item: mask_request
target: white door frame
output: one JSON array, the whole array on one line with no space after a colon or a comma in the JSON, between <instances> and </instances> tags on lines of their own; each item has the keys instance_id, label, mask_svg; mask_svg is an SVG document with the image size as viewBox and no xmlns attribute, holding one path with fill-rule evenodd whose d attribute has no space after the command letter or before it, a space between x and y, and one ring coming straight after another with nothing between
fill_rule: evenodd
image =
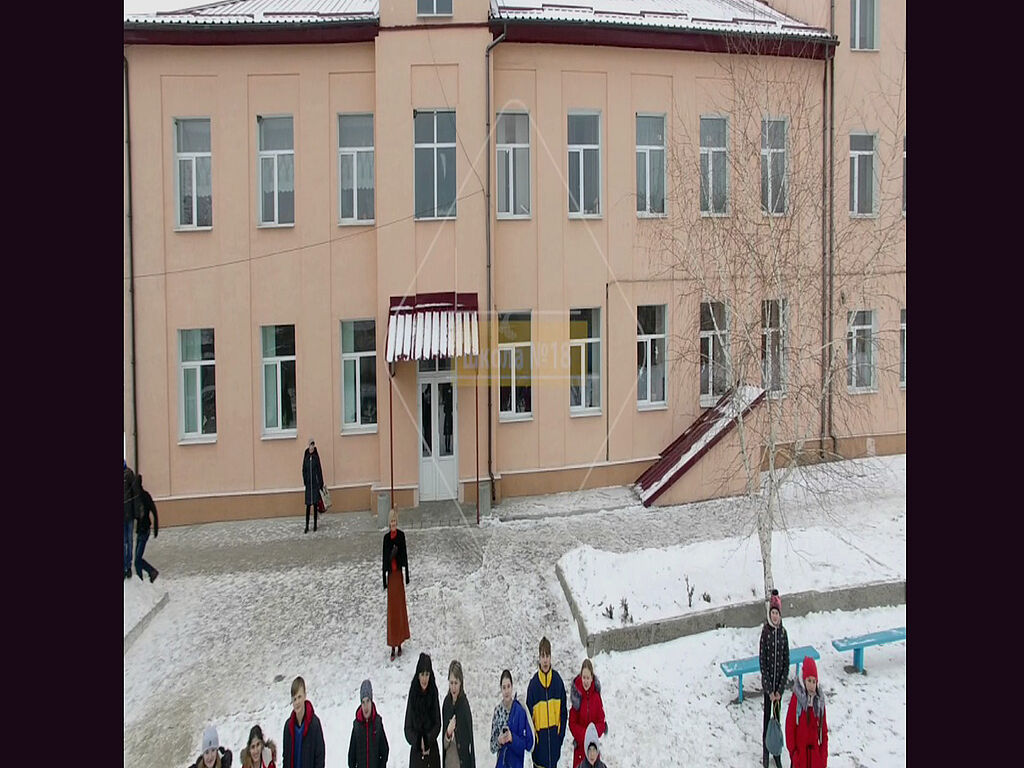
<instances>
[{"instance_id":1,"label":"white door frame","mask_svg":"<svg viewBox=\"0 0 1024 768\"><path fill-rule=\"evenodd\" d=\"M417 363L417 453L419 459L419 501L458 499L458 390L453 360L453 370L429 372L420 371ZM444 383L450 384L452 391L452 455L443 457L438 456L441 433L439 385ZM422 453L423 417L422 385L429 385L431 389L431 457L424 457Z\"/></svg>"}]
</instances>

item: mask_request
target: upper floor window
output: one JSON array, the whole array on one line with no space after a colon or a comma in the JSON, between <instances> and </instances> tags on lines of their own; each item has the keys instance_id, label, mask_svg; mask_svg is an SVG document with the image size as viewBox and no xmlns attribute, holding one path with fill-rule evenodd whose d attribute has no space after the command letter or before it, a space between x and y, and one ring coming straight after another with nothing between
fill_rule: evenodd
<instances>
[{"instance_id":1,"label":"upper floor window","mask_svg":"<svg viewBox=\"0 0 1024 768\"><path fill-rule=\"evenodd\" d=\"M453 12L453 0L417 0L417 16L451 16Z\"/></svg>"},{"instance_id":2,"label":"upper floor window","mask_svg":"<svg viewBox=\"0 0 1024 768\"><path fill-rule=\"evenodd\" d=\"M498 329L499 355L499 413L502 420L513 420L519 418L529 418L532 414L532 379L531 312L500 313Z\"/></svg>"},{"instance_id":3,"label":"upper floor window","mask_svg":"<svg viewBox=\"0 0 1024 768\"><path fill-rule=\"evenodd\" d=\"M503 113L497 116L497 214L499 218L529 217L531 212L530 157L529 115L525 113Z\"/></svg>"},{"instance_id":4,"label":"upper floor window","mask_svg":"<svg viewBox=\"0 0 1024 768\"><path fill-rule=\"evenodd\" d=\"M876 387L875 332L875 310L851 311L848 316L847 347L847 364L848 392L874 391Z\"/></svg>"},{"instance_id":5,"label":"upper floor window","mask_svg":"<svg viewBox=\"0 0 1024 768\"><path fill-rule=\"evenodd\" d=\"M179 330L181 407L180 430L183 439L216 438L216 392L214 328Z\"/></svg>"},{"instance_id":6,"label":"upper floor window","mask_svg":"<svg viewBox=\"0 0 1024 768\"><path fill-rule=\"evenodd\" d=\"M766 300L762 302L761 313L762 336L761 343L762 385L769 393L780 394L785 392L787 343L787 302L783 299L777 300Z\"/></svg>"},{"instance_id":7,"label":"upper floor window","mask_svg":"<svg viewBox=\"0 0 1024 768\"><path fill-rule=\"evenodd\" d=\"M271 325L261 327L263 378L263 434L283 433L294 435L297 425L295 325Z\"/></svg>"},{"instance_id":8,"label":"upper floor window","mask_svg":"<svg viewBox=\"0 0 1024 768\"><path fill-rule=\"evenodd\" d=\"M640 407L665 404L666 397L666 305L637 306L637 402Z\"/></svg>"},{"instance_id":9,"label":"upper floor window","mask_svg":"<svg viewBox=\"0 0 1024 768\"><path fill-rule=\"evenodd\" d=\"M339 115L339 219L340 223L373 223L375 216L374 135L373 114Z\"/></svg>"},{"instance_id":10,"label":"upper floor window","mask_svg":"<svg viewBox=\"0 0 1024 768\"><path fill-rule=\"evenodd\" d=\"M570 309L570 412L577 413L596 411L601 408L600 321L600 308Z\"/></svg>"},{"instance_id":11,"label":"upper floor window","mask_svg":"<svg viewBox=\"0 0 1024 768\"><path fill-rule=\"evenodd\" d=\"M761 136L761 204L762 212L772 215L781 215L787 213L787 121L783 119L763 119L762 123Z\"/></svg>"},{"instance_id":12,"label":"upper floor window","mask_svg":"<svg viewBox=\"0 0 1024 768\"><path fill-rule=\"evenodd\" d=\"M727 148L728 128L727 117L700 117L700 211L706 214L728 214L728 152Z\"/></svg>"},{"instance_id":13,"label":"upper floor window","mask_svg":"<svg viewBox=\"0 0 1024 768\"><path fill-rule=\"evenodd\" d=\"M293 120L291 116L268 117L258 116L259 139L260 225L279 225L294 224L294 153Z\"/></svg>"},{"instance_id":14,"label":"upper floor window","mask_svg":"<svg viewBox=\"0 0 1024 768\"><path fill-rule=\"evenodd\" d=\"M877 50L876 37L876 0L851 0L851 50Z\"/></svg>"},{"instance_id":15,"label":"upper floor window","mask_svg":"<svg viewBox=\"0 0 1024 768\"><path fill-rule=\"evenodd\" d=\"M369 427L377 425L375 319L354 321L342 321L341 327L342 339L342 397L343 431L355 431L362 427Z\"/></svg>"},{"instance_id":16,"label":"upper floor window","mask_svg":"<svg viewBox=\"0 0 1024 768\"><path fill-rule=\"evenodd\" d=\"M665 176L666 172L665 153L665 119L664 115L652 116L637 114L636 119L636 172L637 210L638 214L659 215L665 213Z\"/></svg>"},{"instance_id":17,"label":"upper floor window","mask_svg":"<svg viewBox=\"0 0 1024 768\"><path fill-rule=\"evenodd\" d=\"M850 134L850 170L849 189L850 213L854 216L869 216L874 214L875 184L874 164L875 146L875 134Z\"/></svg>"},{"instance_id":18,"label":"upper floor window","mask_svg":"<svg viewBox=\"0 0 1024 768\"><path fill-rule=\"evenodd\" d=\"M212 227L212 183L210 118L205 118L175 119L175 150L176 158L175 171L177 194L177 227L181 229L196 229Z\"/></svg>"},{"instance_id":19,"label":"upper floor window","mask_svg":"<svg viewBox=\"0 0 1024 768\"><path fill-rule=\"evenodd\" d=\"M456 217L456 114L454 110L414 110L415 198L415 215L416 219L451 218Z\"/></svg>"},{"instance_id":20,"label":"upper floor window","mask_svg":"<svg viewBox=\"0 0 1024 768\"><path fill-rule=\"evenodd\" d=\"M900 313L900 358L899 381L901 387L906 387L907 379L907 372L906 368L907 356L907 311L904 307Z\"/></svg>"},{"instance_id":21,"label":"upper floor window","mask_svg":"<svg viewBox=\"0 0 1024 768\"><path fill-rule=\"evenodd\" d=\"M569 217L600 216L600 206L601 181L600 176L601 163L600 156L600 115L595 113L569 113L568 118L568 189Z\"/></svg>"},{"instance_id":22,"label":"upper floor window","mask_svg":"<svg viewBox=\"0 0 1024 768\"><path fill-rule=\"evenodd\" d=\"M729 338L728 315L725 303L714 301L700 303L700 406L705 407L712 406L728 389L730 379L729 362Z\"/></svg>"}]
</instances>

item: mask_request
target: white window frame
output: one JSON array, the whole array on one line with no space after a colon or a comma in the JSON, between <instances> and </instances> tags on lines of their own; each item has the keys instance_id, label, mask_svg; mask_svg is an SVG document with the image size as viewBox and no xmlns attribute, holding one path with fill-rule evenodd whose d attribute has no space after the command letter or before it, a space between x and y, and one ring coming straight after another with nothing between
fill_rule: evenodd
<instances>
[{"instance_id":1,"label":"white window frame","mask_svg":"<svg viewBox=\"0 0 1024 768\"><path fill-rule=\"evenodd\" d=\"M765 200L761 199L761 211L763 216L786 216L789 212L789 156L790 136L789 129L790 125L788 117L782 116L774 117L766 116L762 118L762 136L761 159L762 163L767 162L768 183L766 189L768 197L771 198L772 183L771 172L771 163L772 155L782 153L784 157L784 166L782 187L783 199L783 210L779 212L773 212L774 205L767 205ZM767 129L766 124L771 122L782 122L784 126L784 149L767 148ZM770 199L768 203L775 203Z\"/></svg>"},{"instance_id":2,"label":"white window frame","mask_svg":"<svg viewBox=\"0 0 1024 768\"><path fill-rule=\"evenodd\" d=\"M531 144L529 139L532 129L529 112L520 110L505 110L498 113L495 121L496 135L498 123L503 115L515 116L520 115L525 115L527 119L527 133L528 139L526 143L496 143L496 167L503 162L503 152L508 159L507 188L506 192L510 211L503 212L496 207L496 218L504 220L527 220L532 218L532 157ZM526 150L526 162L530 171L530 188L528 192L528 210L526 214L512 212L515 207L515 167L515 150ZM495 177L497 183L497 171Z\"/></svg>"},{"instance_id":3,"label":"white window frame","mask_svg":"<svg viewBox=\"0 0 1024 768\"><path fill-rule=\"evenodd\" d=\"M529 309L525 310L512 310L499 313L499 324L504 316L516 314L528 314L530 318L530 340L526 342L499 342L498 346L499 354L499 362L498 366L499 376L499 422L526 421L533 420L533 413L532 408L535 392L533 385L533 373L535 362L533 347L533 312ZM515 410L517 400L516 395L517 384L515 360L516 351L521 348L527 348L530 353L530 364L531 410L524 412L519 412ZM501 364L501 354L507 352L511 355L512 403L513 411L501 410L500 384Z\"/></svg>"},{"instance_id":4,"label":"white window frame","mask_svg":"<svg viewBox=\"0 0 1024 768\"><path fill-rule=\"evenodd\" d=\"M762 353L761 357L762 379L762 386L771 397L782 398L786 396L788 380L788 362L789 352L788 323L789 307L788 300L784 298L763 299L761 308L762 332ZM769 372L773 369L771 356L772 344L774 336L777 336L781 359L779 369L780 380L778 388L769 388ZM778 311L779 327L764 324L766 319L770 324L771 318L770 306L765 305L778 304Z\"/></svg>"},{"instance_id":5,"label":"white window frame","mask_svg":"<svg viewBox=\"0 0 1024 768\"><path fill-rule=\"evenodd\" d=\"M725 357L726 383L726 392L730 388L732 375L730 339L731 315L731 309L728 301L709 299L699 303L712 305L721 303L725 319L725 329L715 328L706 331L700 329L700 309L698 309L698 328L699 334L698 357L698 386L700 386L699 372L700 346L706 337L708 341L709 375L708 380L710 392L706 393L700 391L700 406L705 408L713 406L725 392L714 393L714 374L715 370L714 347L714 339L716 335L720 338L722 350ZM716 325L714 318L714 311L712 306L711 312L712 324Z\"/></svg>"},{"instance_id":6,"label":"white window frame","mask_svg":"<svg viewBox=\"0 0 1024 768\"><path fill-rule=\"evenodd\" d=\"M899 382L900 388L905 390L907 385L907 373L906 369L907 351L907 325L906 316L907 312L906 307L902 307L900 314L900 353Z\"/></svg>"},{"instance_id":7,"label":"white window frame","mask_svg":"<svg viewBox=\"0 0 1024 768\"><path fill-rule=\"evenodd\" d=\"M198 331L201 335L204 330L208 330L214 334L214 348L215 350L215 328L190 328L178 330L179 370L179 443L215 443L217 439L217 431L206 433L202 432L202 367L213 367L216 372L216 352L214 351L214 359L207 360L187 361L183 360L184 340L184 334L189 332ZM185 373L187 369L195 370L196 406L198 411L196 421L199 431L191 432L186 432ZM216 399L216 383L215 394Z\"/></svg>"},{"instance_id":8,"label":"white window frame","mask_svg":"<svg viewBox=\"0 0 1024 768\"><path fill-rule=\"evenodd\" d=\"M850 0L851 8L850 49L854 51L878 52L879 19L880 3L875 0ZM874 20L873 29L871 33L873 46L869 47L862 47L858 44L861 42L858 36L860 27L859 21L862 8L865 3L871 3L874 11Z\"/></svg>"},{"instance_id":9,"label":"white window frame","mask_svg":"<svg viewBox=\"0 0 1024 768\"><path fill-rule=\"evenodd\" d=\"M636 144L636 155L643 154L645 162L645 187L646 211L636 211L637 218L666 218L668 214L667 165L668 161L667 152L667 113L637 112L635 116L634 129L636 135L639 118L660 118L662 122L662 132L665 142L661 145L646 145ZM651 171L650 150L661 150L663 154L662 179L664 195L663 204L665 210L660 212L651 210ZM639 137L635 136L638 143Z\"/></svg>"},{"instance_id":10,"label":"white window frame","mask_svg":"<svg viewBox=\"0 0 1024 768\"><path fill-rule=\"evenodd\" d=\"M876 310L870 309L855 309L848 312L847 345L847 390L850 394L873 393L877 392L878 376L878 330L877 326L878 314ZM867 339L869 358L870 383L863 385L856 385L850 382L855 375L855 352L854 347L857 342L858 333L866 331L870 334ZM870 315L870 320L868 324L855 324L856 314L867 311Z\"/></svg>"},{"instance_id":11,"label":"white window frame","mask_svg":"<svg viewBox=\"0 0 1024 768\"><path fill-rule=\"evenodd\" d=\"M369 357L374 359L375 368L377 355L376 344L376 318L370 317L342 319L340 328L341 370L341 431L343 435L374 433L378 432L378 422L368 423L362 423L361 404L361 359ZM374 347L373 351L351 352L345 353L344 346L345 324L357 322L374 322ZM345 365L346 361L353 361L355 369L355 379L354 383L356 404L355 411L357 421L351 422L345 421L346 408L345 379ZM377 413L379 422L379 409Z\"/></svg>"},{"instance_id":12,"label":"white window frame","mask_svg":"<svg viewBox=\"0 0 1024 768\"><path fill-rule=\"evenodd\" d=\"M731 213L730 190L729 155L730 123L728 115L712 114L699 115L699 120L722 120L725 124L725 143L723 147L705 147L701 142L700 147L700 156L708 158L707 164L708 168L707 176L704 180L708 189L708 210L702 208L700 212L702 217L728 217ZM725 162L725 211L713 211L714 190L713 186L714 172L714 157L716 153L725 155L721 162ZM698 138L700 141L700 125L698 125Z\"/></svg>"},{"instance_id":13,"label":"white window frame","mask_svg":"<svg viewBox=\"0 0 1024 768\"><path fill-rule=\"evenodd\" d=\"M603 166L602 131L603 127L601 110L574 109L568 111L566 125L568 138L568 122L570 117L581 116L596 116L598 123L598 144L567 144L567 160L566 171L567 193L566 201L569 208L569 198L568 181L570 177L569 168L569 158L574 152L579 154L580 172L577 198L581 210L576 212L569 211L568 219L603 219L603 191L602 174ZM597 150L598 155L597 204L597 211L593 213L583 213L583 192L586 186L584 176L585 172L584 157L585 150Z\"/></svg>"},{"instance_id":14,"label":"white window frame","mask_svg":"<svg viewBox=\"0 0 1024 768\"><path fill-rule=\"evenodd\" d=\"M878 165L877 151L878 143L877 134L864 131L850 133L850 144L855 137L871 137L872 145L872 150L855 150L850 146L849 153L852 167L849 180L850 190L852 198L850 214L851 218L876 218L878 209ZM860 208L859 191L860 157L871 157L871 175L872 205L870 212L860 212L856 209Z\"/></svg>"},{"instance_id":15,"label":"white window frame","mask_svg":"<svg viewBox=\"0 0 1024 768\"><path fill-rule=\"evenodd\" d=\"M422 221L455 220L457 216L458 202L457 151L455 155L456 159L453 171L456 175L454 205L454 209L451 215L438 216L438 196L437 192L438 176L438 149L457 148L457 141L445 142L439 142L437 134L437 117L439 113L451 113L457 121L456 110L449 108L427 108L414 110L413 195L414 221ZM420 216L416 210L416 171L415 154L417 149L433 149L433 165L434 215L428 216ZM422 114L432 114L434 123L433 142L415 142L415 116ZM456 140L457 138L457 122L456 123Z\"/></svg>"},{"instance_id":16,"label":"white window frame","mask_svg":"<svg viewBox=\"0 0 1024 768\"><path fill-rule=\"evenodd\" d=\"M907 137L904 133L903 140L903 150L902 154L903 162L903 179L902 202L902 214L905 219L906 215L907 180Z\"/></svg>"},{"instance_id":17,"label":"white window frame","mask_svg":"<svg viewBox=\"0 0 1024 768\"><path fill-rule=\"evenodd\" d=\"M429 13L421 12L419 8L419 0L417 0L417 17L425 18L428 17L449 17L453 16L454 8L454 0L451 0L452 10L445 12L437 12L437 6L438 0L431 0L433 11Z\"/></svg>"},{"instance_id":18,"label":"white window frame","mask_svg":"<svg viewBox=\"0 0 1024 768\"><path fill-rule=\"evenodd\" d=\"M263 328L274 327L281 325L295 325L290 323L272 324L259 326L259 339L261 355L260 384L262 393L261 408L262 436L268 439L297 437L297 403L296 407L296 427L292 429L285 429L280 426L283 421L281 399L283 392L281 380L282 363L288 361L295 362L296 388L296 399L297 401L298 375L296 354L280 356L263 357L262 339ZM266 424L266 405L265 372L266 366L272 364L276 367L277 390L277 398L276 406L278 414L278 426L268 428ZM295 339L297 350L297 333Z\"/></svg>"},{"instance_id":19,"label":"white window frame","mask_svg":"<svg viewBox=\"0 0 1024 768\"><path fill-rule=\"evenodd\" d=\"M637 401L637 407L638 411L651 410L659 410L667 408L668 361L668 304L654 304L654 305L637 305L637 316L641 307L653 306L662 309L664 332L647 334L640 332L639 317L637 317L637 343L645 344L645 365L647 372L646 380L647 386L646 397L641 397L638 382ZM663 339L664 345L663 384L662 389L665 395L664 400L651 400L651 393L653 389L651 375L651 350L656 339Z\"/></svg>"},{"instance_id":20,"label":"white window frame","mask_svg":"<svg viewBox=\"0 0 1024 768\"><path fill-rule=\"evenodd\" d=\"M602 404L604 392L603 372L601 354L602 339L601 334L603 315L602 308L598 306L594 307L572 307L569 312L570 326L569 357L570 411L570 417L600 415L602 411ZM575 339L571 337L571 324L572 310L596 310L598 335L594 337L581 338ZM594 354L591 349L596 344L597 365L599 389L597 403L586 403L588 359ZM581 404L576 406L572 405L571 398L571 367L572 351L573 347L580 347L580 390Z\"/></svg>"},{"instance_id":21,"label":"white window frame","mask_svg":"<svg viewBox=\"0 0 1024 768\"><path fill-rule=\"evenodd\" d=\"M291 154L293 171L293 201L297 201L297 169L295 161L295 122L293 114L257 114L256 139L256 145L258 150L257 167L257 178L258 188L257 205L258 209L257 218L259 228L286 228L295 226L295 222L280 222L279 204L280 200L279 171L280 157ZM292 148L288 150L260 150L260 125L263 119L288 118L292 120ZM265 158L274 160L274 219L270 221L263 221L263 184L262 165ZM293 220L297 206L293 205Z\"/></svg>"},{"instance_id":22,"label":"white window frame","mask_svg":"<svg viewBox=\"0 0 1024 768\"><path fill-rule=\"evenodd\" d=\"M375 129L376 125L373 112L338 113L338 158L339 226L348 226L371 225L375 224L376 199ZM370 156L374 169L374 176L373 187L370 193L374 198L374 216L370 218L359 218L358 169L359 154ZM341 125L342 120L348 117L369 117L373 127L374 139L369 147L361 146L342 146L341 141L342 132ZM352 199L354 217L345 218L342 213L342 200L344 192L342 186L342 163L344 157L352 157L353 179Z\"/></svg>"},{"instance_id":23,"label":"white window frame","mask_svg":"<svg viewBox=\"0 0 1024 768\"><path fill-rule=\"evenodd\" d=\"M196 162L198 158L209 158L211 167L211 223L212 221L212 198L213 194L212 185L212 119L208 116L198 116L194 117L175 117L173 123L173 138L175 149L174 177L175 183L175 231L211 231L214 225L198 225L198 180L196 170ZM194 120L205 120L209 125L211 151L201 152L186 152L181 150L178 145L178 122ZM182 160L189 161L192 167L192 218L193 224L181 224L181 218L182 190L181 191L180 165Z\"/></svg>"}]
</instances>

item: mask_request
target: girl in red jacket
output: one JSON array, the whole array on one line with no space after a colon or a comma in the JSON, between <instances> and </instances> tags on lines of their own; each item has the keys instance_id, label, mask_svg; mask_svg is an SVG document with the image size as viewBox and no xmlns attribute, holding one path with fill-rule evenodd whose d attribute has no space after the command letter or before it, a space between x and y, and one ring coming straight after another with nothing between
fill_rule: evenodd
<instances>
[{"instance_id":1,"label":"girl in red jacket","mask_svg":"<svg viewBox=\"0 0 1024 768\"><path fill-rule=\"evenodd\" d=\"M792 768L827 768L828 750L828 731L824 693L818 685L816 664L812 658L805 657L802 664L802 674L798 675L794 683L794 690L789 704L786 723L786 746L790 753Z\"/></svg>"},{"instance_id":2,"label":"girl in red jacket","mask_svg":"<svg viewBox=\"0 0 1024 768\"><path fill-rule=\"evenodd\" d=\"M583 660L580 674L575 677L570 688L571 707L568 720L570 729L574 740L573 768L577 768L585 758L584 743L588 725L593 724L600 738L607 734L607 727L601 694L601 686L594 673L590 658Z\"/></svg>"}]
</instances>

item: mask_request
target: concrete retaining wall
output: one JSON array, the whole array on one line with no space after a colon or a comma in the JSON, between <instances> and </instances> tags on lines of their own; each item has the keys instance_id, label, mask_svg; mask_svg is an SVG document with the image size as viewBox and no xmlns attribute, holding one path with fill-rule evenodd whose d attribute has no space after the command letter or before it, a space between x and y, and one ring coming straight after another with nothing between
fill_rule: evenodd
<instances>
[{"instance_id":1,"label":"concrete retaining wall","mask_svg":"<svg viewBox=\"0 0 1024 768\"><path fill-rule=\"evenodd\" d=\"M581 641L586 648L589 658L603 651L627 651L722 627L751 628L759 626L765 619L765 605L763 600L725 606L721 608L698 611L688 615L590 633L563 573L560 564L556 564L556 573L579 629ZM806 615L810 613L837 610L847 611L906 603L906 580L870 583L828 591L808 591L787 595L783 600L783 616L788 617Z\"/></svg>"},{"instance_id":2,"label":"concrete retaining wall","mask_svg":"<svg viewBox=\"0 0 1024 768\"><path fill-rule=\"evenodd\" d=\"M123 651L123 655L127 654L128 650L141 634L145 628L156 615L169 601L169 593L165 591L161 598L142 618L128 633L124 638Z\"/></svg>"}]
</instances>

